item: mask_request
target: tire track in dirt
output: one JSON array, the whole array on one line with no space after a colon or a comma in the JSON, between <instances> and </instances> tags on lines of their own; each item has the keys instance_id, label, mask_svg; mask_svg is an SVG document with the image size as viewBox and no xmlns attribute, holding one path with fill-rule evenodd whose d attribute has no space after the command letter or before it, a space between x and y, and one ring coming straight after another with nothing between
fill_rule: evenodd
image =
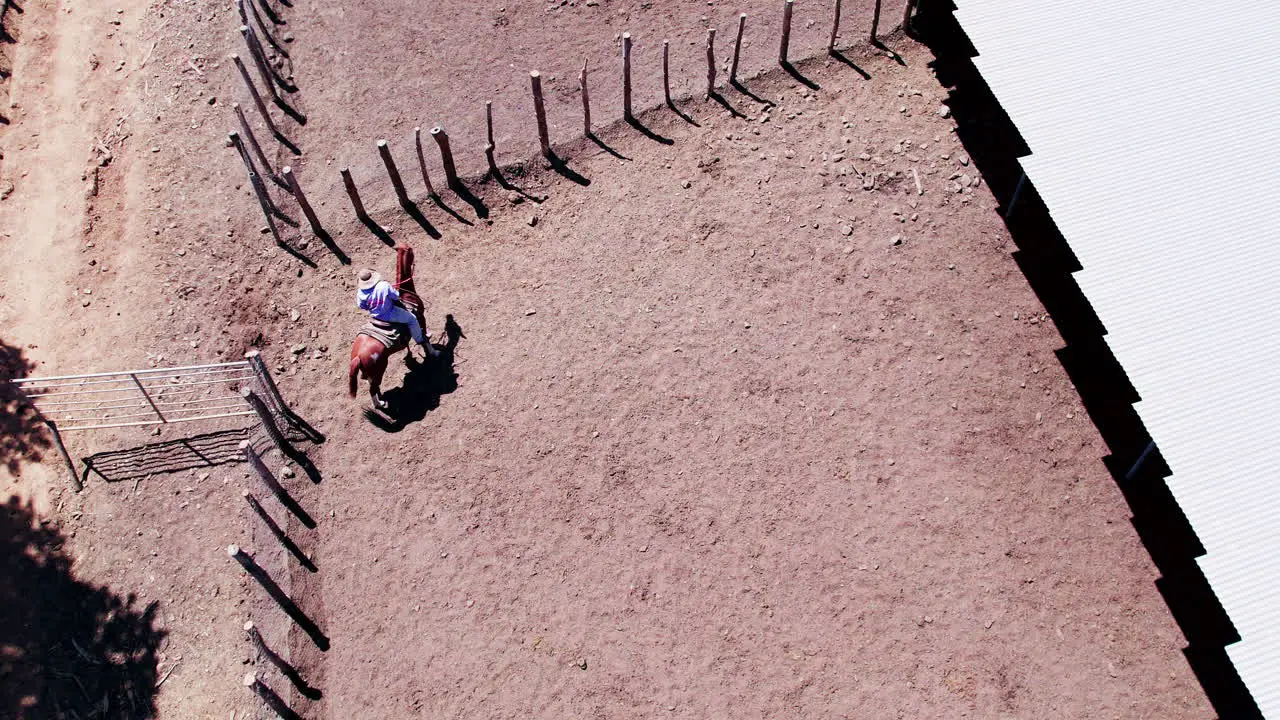
<instances>
[{"instance_id":1,"label":"tire track in dirt","mask_svg":"<svg viewBox=\"0 0 1280 720\"><path fill-rule=\"evenodd\" d=\"M130 181L130 164L118 147L127 137L127 115L112 120L116 107L128 106L135 22L146 12L146 2L126 0L110 8L100 4L30 3L25 6L12 55L8 116L12 122L2 135L6 151L3 180L14 184L0 215L0 321L7 337L23 346L30 361L48 367L62 366L84 350L77 347L86 331L82 311L97 299L83 293L76 279L86 267L82 254L89 243L112 234L119 217L128 217L125 187ZM32 466L33 487L47 489L56 479L47 467ZM116 272L116 257L90 271ZM93 348L93 356L107 355L109 348Z\"/></svg>"}]
</instances>

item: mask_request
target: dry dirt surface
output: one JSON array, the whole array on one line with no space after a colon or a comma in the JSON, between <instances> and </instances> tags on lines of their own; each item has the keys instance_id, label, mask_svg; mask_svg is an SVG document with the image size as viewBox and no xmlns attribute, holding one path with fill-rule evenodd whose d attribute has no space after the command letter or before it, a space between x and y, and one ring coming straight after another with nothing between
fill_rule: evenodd
<instances>
[{"instance_id":1,"label":"dry dirt surface","mask_svg":"<svg viewBox=\"0 0 1280 720\"><path fill-rule=\"evenodd\" d=\"M2 395L5 426L0 605L0 717L263 718L269 714L240 682L252 668L305 718L1205 718L1213 714L1179 650L1186 644L1154 586L1155 571L1100 460L1105 448L1053 354L1061 340L1017 269L993 199L956 140L925 50L898 34L885 35L890 54L866 46L871 2L845 2L844 60L821 54L830 25L827 4L798 0L793 45L799 78L776 69L777 4L611 2L274 3L294 117L272 111L295 153L252 120L275 165L292 164L348 266L302 229L280 225L297 258L270 241L238 156L224 144L234 101L253 109L225 54L244 50L234 9L208 2L29 2L10 16L0 211L0 350L8 374L56 374L221 361L260 347L297 412L328 435L323 445L303 445L320 474L284 480L317 527L263 500L318 571L291 561L239 495L262 491L242 464L190 469L69 489L37 421ZM417 280L435 334L450 313L466 334L447 361L407 367L396 358L387 382L390 415L367 414L368 397L347 398L347 346L362 319L351 303L357 266L392 271L393 250L353 216L336 169L350 166L377 228L417 250ZM747 88L660 109L659 40L669 37L677 96L698 94L706 26L718 28L717 57L726 61L739 10L750 13L742 66ZM427 198L408 137L413 126L447 125L472 197ZM331 644L321 651L223 551L232 542L246 548L321 629ZM560 173L537 159L527 69L543 71ZM620 123L617 34L635 33L637 128ZM75 435L76 455L188 436L173 426L156 439L145 431ZM317 693L300 691L253 650L240 629L250 619ZM373 146L387 137L424 222L399 209ZM494 101L499 161L514 189L481 180L484 101ZM599 142L580 138L576 71L588 58ZM896 26L902 7L885 3L883 27ZM272 188L285 213L301 222L298 207ZM443 178L435 146L427 145L430 172Z\"/></svg>"}]
</instances>

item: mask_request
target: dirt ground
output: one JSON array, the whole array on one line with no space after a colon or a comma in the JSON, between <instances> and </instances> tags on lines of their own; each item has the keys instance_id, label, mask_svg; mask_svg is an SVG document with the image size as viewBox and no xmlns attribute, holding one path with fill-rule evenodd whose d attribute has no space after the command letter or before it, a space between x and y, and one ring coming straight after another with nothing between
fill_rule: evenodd
<instances>
[{"instance_id":1,"label":"dirt ground","mask_svg":"<svg viewBox=\"0 0 1280 720\"><path fill-rule=\"evenodd\" d=\"M239 681L252 666L306 718L599 717L1205 718L1213 714L1179 650L1186 644L1154 586L1155 572L1099 459L1106 450L1053 354L1061 340L1017 269L993 199L955 140L926 51L896 33L886 39L903 64L864 46L870 2L845 2L847 63L824 57L828 9L799 0L792 48L802 80L772 69L780 15L773 3L434 3L278 4L298 92L285 95L307 124L274 114L300 157L256 128L276 164L292 163L349 266L292 227L285 234L313 268L272 245L236 154L224 145L233 100L252 109L224 55L243 50L234 9L207 2L30 3L12 23L0 183L0 339L10 371L56 374L234 359L259 346L298 412L329 437L307 450L323 478L287 482L319 527L309 531L272 501L267 507L317 563L316 574L290 563L238 495L251 485L243 465L198 469L68 492L60 463L32 423L11 420L3 492L17 497L10 515L45 530L30 542L66 559L65 607L25 616L54 623L113 593L149 648L127 680L145 709L107 717L244 718L268 716ZM396 421L366 418L367 396L346 397L347 346L361 318L351 303L357 266L392 271L393 251L353 217L336 170L349 165L376 221L417 251L417 279L434 333L449 312L466 332L449 365L394 366L386 385ZM739 10L750 13L742 67L751 96L725 87L723 103L698 100L642 113L643 131L621 124L615 34L636 34L636 109L659 101L657 40L670 37L677 96L698 91L706 22L726 58ZM445 123L480 211L451 192L433 204L415 171L410 131ZM87 710L72 683L36 668L42 635L0 641L25 683L15 718L58 717L55 702ZM323 653L224 554L230 542L249 549L332 641ZM559 175L537 160L527 69L546 75L553 138L570 169ZM310 701L256 655L239 627L250 618L323 696ZM397 207L373 143L385 136L435 237ZM499 158L519 192L480 182L483 102L494 100ZM576 69L588 57L600 144L578 138ZM75 436L77 455L156 440L142 431ZM896 26L902 8L885 3L883 26Z\"/></svg>"}]
</instances>

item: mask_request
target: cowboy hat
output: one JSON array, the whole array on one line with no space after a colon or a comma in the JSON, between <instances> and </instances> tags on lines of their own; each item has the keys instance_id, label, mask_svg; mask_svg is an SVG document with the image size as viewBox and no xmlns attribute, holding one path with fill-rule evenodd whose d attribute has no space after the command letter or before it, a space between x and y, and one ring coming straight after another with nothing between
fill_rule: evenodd
<instances>
[{"instance_id":1,"label":"cowboy hat","mask_svg":"<svg viewBox=\"0 0 1280 720\"><path fill-rule=\"evenodd\" d=\"M376 271L369 269L363 269L358 274L358 288L361 290L370 290L381 281L381 277Z\"/></svg>"}]
</instances>

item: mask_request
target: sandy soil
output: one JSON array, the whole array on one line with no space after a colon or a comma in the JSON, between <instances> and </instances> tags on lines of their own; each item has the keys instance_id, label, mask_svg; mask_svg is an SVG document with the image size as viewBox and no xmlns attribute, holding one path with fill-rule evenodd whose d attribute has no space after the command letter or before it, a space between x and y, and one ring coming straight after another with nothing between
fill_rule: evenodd
<instances>
[{"instance_id":1,"label":"sandy soil","mask_svg":"<svg viewBox=\"0 0 1280 720\"><path fill-rule=\"evenodd\" d=\"M318 267L308 268L270 244L236 156L223 146L231 100L248 104L222 56L238 44L235 11L205 3L36 4L17 18L3 174L15 189L3 202L1 340L20 351L32 374L218 360L260 345L300 413L329 436L310 452L324 480L289 484L320 527L286 526L320 567L317 574L289 564L238 496L248 477L239 465L65 491L56 456L23 464L5 491L26 497L60 534L77 579L159 605L158 718L252 717L261 711L239 682L254 654L238 628L251 617L325 696L309 702L263 665L264 677L308 717L1210 717L1210 708L1178 650L1185 644L1153 585L1154 571L1098 458L1106 451L1052 353L1060 340L1016 268L993 201L954 140L923 50L894 35L906 65L855 48L849 65L825 59L799 66L816 91L777 71L749 83L774 109L726 90L737 117L710 101L683 105L697 127L662 109L641 116L658 142L616 122L617 75L593 82L604 149L575 136L573 77L581 57L612 64L614 34L637 32L637 106L658 98L653 39L670 36L681 89L693 90L705 14L727 49L736 7L693 3L439 4L438 14L408 23L406 3L282 7L305 126L275 116L303 156L272 149L295 166L337 243L356 263L391 270L392 251L352 217L335 169L349 164L377 221L418 251L418 278L435 332L450 312L466 331L450 368L396 369L387 383L401 423L371 423L345 394L346 348L360 316L350 305L353 272L295 229L287 235ZM464 173L478 173L482 102L495 100L502 162L526 160L535 146L524 71L536 64L548 76L554 137L582 185L530 161L510 178L541 204L475 181L489 222L451 193L442 198L466 225L410 188L440 239L433 239L395 205L372 142L389 136L406 179L415 177L405 136L416 123L448 122ZM248 582L221 549L233 541L252 551L333 640L322 654ZM775 51L774 10L756 2L750 23L744 69L763 71ZM826 15L797 7L797 57L824 44ZM143 432L76 437L78 454L153 440ZM867 17L865 4L845 3L851 17ZM53 717L46 705L21 717Z\"/></svg>"}]
</instances>

